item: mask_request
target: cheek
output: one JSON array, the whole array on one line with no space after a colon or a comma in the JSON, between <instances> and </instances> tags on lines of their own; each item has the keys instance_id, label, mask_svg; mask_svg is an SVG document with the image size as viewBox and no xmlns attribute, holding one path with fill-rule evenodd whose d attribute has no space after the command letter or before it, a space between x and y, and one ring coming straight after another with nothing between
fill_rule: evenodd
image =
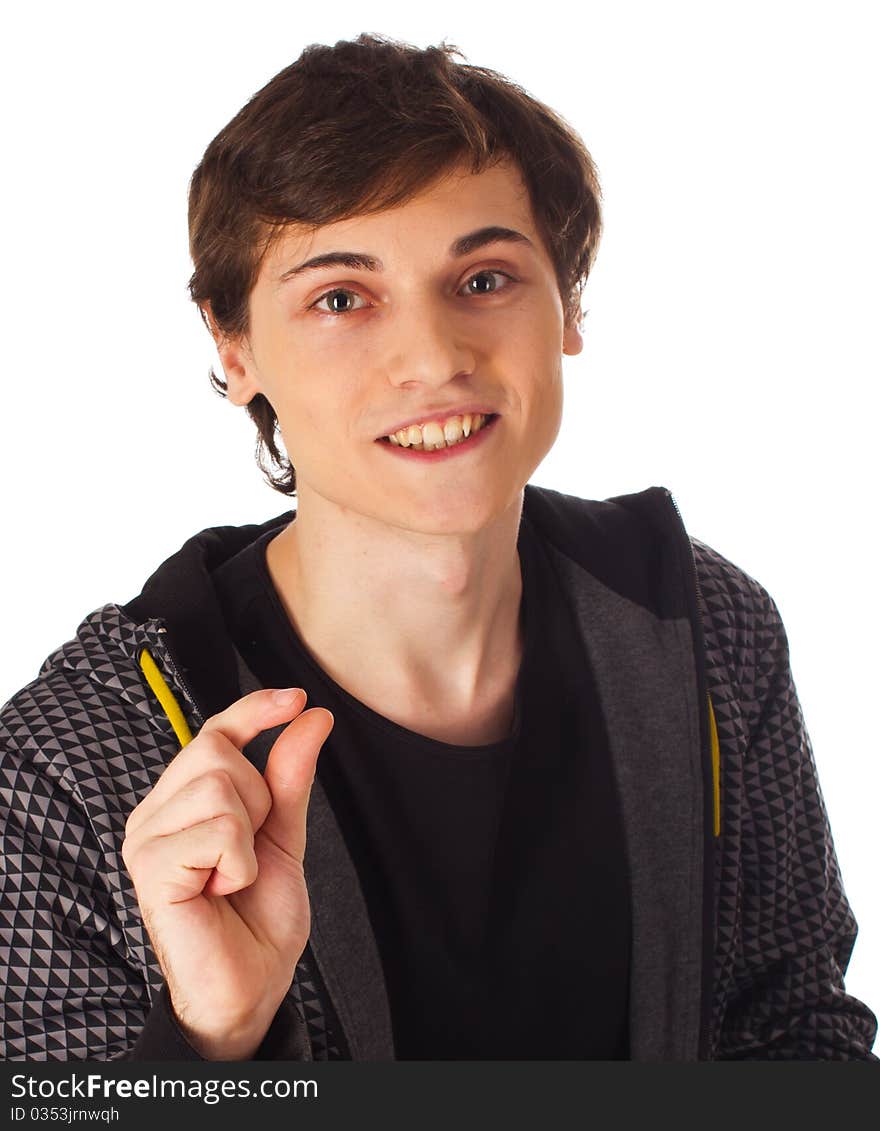
<instances>
[{"instance_id":1,"label":"cheek","mask_svg":"<svg viewBox=\"0 0 880 1131\"><path fill-rule=\"evenodd\" d=\"M562 356L563 332L560 312L545 301L537 303L526 303L511 309L509 317L500 328L500 336L496 343L497 347L503 351L506 357L529 361L531 365L544 367L545 371L554 359Z\"/></svg>"},{"instance_id":2,"label":"cheek","mask_svg":"<svg viewBox=\"0 0 880 1131\"><path fill-rule=\"evenodd\" d=\"M316 406L289 398L283 398L280 407L276 406L280 430L289 451L293 447L301 452L305 448L320 447L328 433L327 420L321 415Z\"/></svg>"},{"instance_id":3,"label":"cheek","mask_svg":"<svg viewBox=\"0 0 880 1131\"><path fill-rule=\"evenodd\" d=\"M543 380L537 391L537 402L533 409L540 414L543 424L542 430L545 442L551 444L555 439L561 427L563 408L563 390L562 367L558 358L550 357L543 372Z\"/></svg>"},{"instance_id":4,"label":"cheek","mask_svg":"<svg viewBox=\"0 0 880 1131\"><path fill-rule=\"evenodd\" d=\"M549 371L544 385L541 390L542 414L545 419L548 432L554 439L561 425L563 406L563 387L561 367L557 365L555 370Z\"/></svg>"}]
</instances>

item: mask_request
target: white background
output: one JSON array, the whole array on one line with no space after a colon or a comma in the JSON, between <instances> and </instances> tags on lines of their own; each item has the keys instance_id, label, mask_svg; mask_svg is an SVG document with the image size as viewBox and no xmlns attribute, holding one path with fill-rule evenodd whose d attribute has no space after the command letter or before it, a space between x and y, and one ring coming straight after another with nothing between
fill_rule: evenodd
<instances>
[{"instance_id":1,"label":"white background","mask_svg":"<svg viewBox=\"0 0 880 1131\"><path fill-rule=\"evenodd\" d=\"M861 926L846 987L880 1011L880 904L876 884L878 631L880 627L875 531L878 266L878 40L872 3L631 3L608 0L516 8L511 4L361 4L213 3L17 5L5 18L2 54L2 314L3 651L0 660L0 703L35 675L42 660L95 606L133 597L156 565L204 526L265 520L289 505L264 484L253 460L254 426L208 387L211 342L188 298L187 181L208 142L248 98L308 45L375 31L425 46L447 38L473 63L503 71L564 115L583 136L598 166L604 190L606 231L588 291L585 350L566 362L566 416L559 439L533 482L599 499L659 484L672 489L688 528L764 584L777 601L788 631L794 675L813 745L848 896Z\"/></svg>"}]
</instances>

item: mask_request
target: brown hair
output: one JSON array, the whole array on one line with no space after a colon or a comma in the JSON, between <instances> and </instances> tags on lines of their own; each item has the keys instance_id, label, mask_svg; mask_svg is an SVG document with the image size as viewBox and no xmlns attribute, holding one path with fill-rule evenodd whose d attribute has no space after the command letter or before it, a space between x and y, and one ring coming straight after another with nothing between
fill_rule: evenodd
<instances>
[{"instance_id":1,"label":"brown hair","mask_svg":"<svg viewBox=\"0 0 880 1131\"><path fill-rule=\"evenodd\" d=\"M207 323L204 307L208 302L216 329L227 337L248 332L248 301L265 254L289 222L317 226L402 204L455 163L467 159L474 174L508 156L517 163L528 189L534 216L552 259L567 320L579 320L583 288L593 262L601 232L600 189L594 164L580 137L564 119L499 73L453 60L462 52L447 43L422 49L381 36L364 34L352 41L312 45L253 96L210 144L191 178L189 197L190 250L194 266L188 289ZM277 447L278 423L274 409L261 393L246 406L258 429L257 461L272 488L295 495L295 470ZM228 386L211 371L212 385L223 396ZM266 452L281 472L274 476L262 461Z\"/></svg>"}]
</instances>

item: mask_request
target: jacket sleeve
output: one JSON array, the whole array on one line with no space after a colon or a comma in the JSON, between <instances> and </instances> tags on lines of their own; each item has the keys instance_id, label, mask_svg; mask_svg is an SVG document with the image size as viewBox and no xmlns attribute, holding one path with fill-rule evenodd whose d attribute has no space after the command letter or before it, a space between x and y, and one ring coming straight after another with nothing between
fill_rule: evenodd
<instances>
[{"instance_id":1,"label":"jacket sleeve","mask_svg":"<svg viewBox=\"0 0 880 1131\"><path fill-rule=\"evenodd\" d=\"M754 635L753 667L748 661L743 668L745 739L741 763L722 771L722 800L728 794L724 817L733 827L727 850L729 863L732 843L738 855L736 913L739 938L716 1054L722 1059L877 1059L871 1052L878 1024L870 1008L845 992L844 978L858 930L845 894L809 739L791 671L787 636L776 604L763 587L749 579L752 595L756 595Z\"/></svg>"},{"instance_id":2,"label":"jacket sleeve","mask_svg":"<svg viewBox=\"0 0 880 1131\"><path fill-rule=\"evenodd\" d=\"M123 929L101 865L106 855L85 813L83 801L60 768L41 758L39 732L12 700L2 715L0 766L0 982L3 998L0 1020L0 1057L7 1060L107 1060L123 1054L135 1041L151 1004L146 980L128 960Z\"/></svg>"},{"instance_id":3,"label":"jacket sleeve","mask_svg":"<svg viewBox=\"0 0 880 1131\"><path fill-rule=\"evenodd\" d=\"M77 766L90 757L97 768L103 729L95 711L85 712L86 691L76 686L80 712L67 704L70 684L56 676L53 683L44 676L8 702L0 717L0 1060L199 1060L177 1026L164 985L153 995L149 985L157 981L144 960L143 930L134 896L119 880L118 829L94 816L105 811L90 802L100 792L106 797L117 787L112 762L85 778ZM282 1005L254 1059L307 1060L312 1058L305 1025L289 998Z\"/></svg>"},{"instance_id":4,"label":"jacket sleeve","mask_svg":"<svg viewBox=\"0 0 880 1131\"><path fill-rule=\"evenodd\" d=\"M160 993L146 1018L144 1026L135 1044L120 1060L171 1061L203 1061L204 1059L189 1043L178 1025L172 1008L167 986L164 982ZM264 1039L252 1058L257 1061L307 1061L312 1059L305 1023L290 1000L286 999L281 1005Z\"/></svg>"}]
</instances>

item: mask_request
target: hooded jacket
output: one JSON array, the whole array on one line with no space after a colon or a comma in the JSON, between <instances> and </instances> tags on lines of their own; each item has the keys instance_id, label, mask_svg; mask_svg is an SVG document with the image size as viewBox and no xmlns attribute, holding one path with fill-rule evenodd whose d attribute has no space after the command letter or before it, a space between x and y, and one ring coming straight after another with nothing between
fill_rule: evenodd
<instances>
[{"instance_id":1,"label":"hooded jacket","mask_svg":"<svg viewBox=\"0 0 880 1131\"><path fill-rule=\"evenodd\" d=\"M595 676L622 813L631 889L632 941L629 1018L631 1060L644 1061L731 1059L871 1059L878 1022L869 1008L845 992L844 979L857 928L844 892L810 743L791 674L787 638L776 604L760 583L686 531L671 492L660 486L598 502L527 485L523 510L540 534ZM120 851L127 817L206 719L259 685L228 637L210 572L264 533L294 520L290 511L261 525L204 529L159 567L133 601L95 610L0 712L0 982L3 986L0 1057L7 1059L195 1058L174 1022L163 981ZM305 871L311 905L312 931L288 992L257 1058L394 1060L394 1043L381 963L355 868L317 778L308 811ZM261 769L274 734L266 732L243 752Z\"/></svg>"}]
</instances>

